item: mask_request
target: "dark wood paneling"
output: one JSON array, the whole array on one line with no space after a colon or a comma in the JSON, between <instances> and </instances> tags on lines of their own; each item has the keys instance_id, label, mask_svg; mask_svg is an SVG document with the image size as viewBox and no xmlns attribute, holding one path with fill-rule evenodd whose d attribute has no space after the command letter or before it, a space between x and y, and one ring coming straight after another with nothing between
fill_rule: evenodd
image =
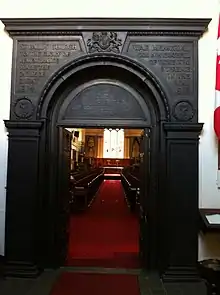
<instances>
[{"instance_id":1,"label":"dark wood paneling","mask_svg":"<svg viewBox=\"0 0 220 295\"><path fill-rule=\"evenodd\" d=\"M37 271L37 266L35 269L35 264L37 259L36 255L38 240L37 220L39 219L39 212L37 212L38 204L38 163L39 133L39 129L41 126L41 122L32 122L20 124L10 121L6 121L5 124L9 131L9 144L8 165L7 183L6 208L6 234L5 238L6 244L6 257L8 264L8 272L10 275L10 269L15 266L18 273L26 272L30 272L29 275L36 275Z\"/></svg>"},{"instance_id":2,"label":"dark wood paneling","mask_svg":"<svg viewBox=\"0 0 220 295\"><path fill-rule=\"evenodd\" d=\"M169 258L169 264L164 275L165 280L167 273L170 280L172 276L176 277L180 276L183 280L185 275L186 280L194 279L197 274L198 244L198 232L199 228L198 209L198 136L202 128L202 124L165 124L165 128L167 135L167 189L165 213L164 217L167 221L166 228L167 244L167 255Z\"/></svg>"}]
</instances>

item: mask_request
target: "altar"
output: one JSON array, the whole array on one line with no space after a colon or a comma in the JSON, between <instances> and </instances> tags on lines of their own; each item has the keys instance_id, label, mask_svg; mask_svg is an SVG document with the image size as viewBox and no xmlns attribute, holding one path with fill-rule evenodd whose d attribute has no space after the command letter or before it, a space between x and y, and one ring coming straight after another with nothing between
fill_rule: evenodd
<instances>
[{"instance_id":1,"label":"altar","mask_svg":"<svg viewBox=\"0 0 220 295\"><path fill-rule=\"evenodd\" d=\"M134 162L133 159L125 158L118 159L116 158L93 158L93 162L94 166L99 167L124 167L129 166Z\"/></svg>"},{"instance_id":2,"label":"altar","mask_svg":"<svg viewBox=\"0 0 220 295\"><path fill-rule=\"evenodd\" d=\"M115 177L121 176L122 172L122 171L124 167L115 166L109 167L111 166L105 166L104 168L103 166L104 172L104 176L108 176L106 177L110 176Z\"/></svg>"}]
</instances>

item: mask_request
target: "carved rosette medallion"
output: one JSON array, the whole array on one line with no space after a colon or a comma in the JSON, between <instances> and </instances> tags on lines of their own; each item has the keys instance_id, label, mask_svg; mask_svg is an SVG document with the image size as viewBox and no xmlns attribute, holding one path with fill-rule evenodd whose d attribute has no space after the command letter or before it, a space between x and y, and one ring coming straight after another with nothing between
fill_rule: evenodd
<instances>
[{"instance_id":1,"label":"carved rosette medallion","mask_svg":"<svg viewBox=\"0 0 220 295\"><path fill-rule=\"evenodd\" d=\"M17 100L14 106L14 112L17 117L21 119L26 119L30 118L33 114L34 110L34 107L31 101L31 100L26 97L24 97Z\"/></svg>"},{"instance_id":2,"label":"carved rosette medallion","mask_svg":"<svg viewBox=\"0 0 220 295\"><path fill-rule=\"evenodd\" d=\"M100 52L109 52L120 53L120 48L122 45L122 40L118 38L118 34L115 32L108 32L105 31L101 32L93 32L92 37L87 41L88 51L89 53Z\"/></svg>"},{"instance_id":3,"label":"carved rosette medallion","mask_svg":"<svg viewBox=\"0 0 220 295\"><path fill-rule=\"evenodd\" d=\"M181 101L177 103L176 104L173 109L173 115L176 120L181 121L190 121L194 116L195 111L194 110L192 104L187 101Z\"/></svg>"}]
</instances>

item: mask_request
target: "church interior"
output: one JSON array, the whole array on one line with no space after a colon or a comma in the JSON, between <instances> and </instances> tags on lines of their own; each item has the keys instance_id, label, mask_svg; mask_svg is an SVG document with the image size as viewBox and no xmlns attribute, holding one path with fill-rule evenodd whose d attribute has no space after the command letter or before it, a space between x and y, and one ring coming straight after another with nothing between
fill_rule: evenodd
<instances>
[{"instance_id":1,"label":"church interior","mask_svg":"<svg viewBox=\"0 0 220 295\"><path fill-rule=\"evenodd\" d=\"M66 266L104 267L139 268L139 222L138 218L140 194L140 149L142 137L142 129L88 129L66 128L65 131L71 135L70 183L69 208L69 218L68 227L69 239L67 247Z\"/></svg>"}]
</instances>

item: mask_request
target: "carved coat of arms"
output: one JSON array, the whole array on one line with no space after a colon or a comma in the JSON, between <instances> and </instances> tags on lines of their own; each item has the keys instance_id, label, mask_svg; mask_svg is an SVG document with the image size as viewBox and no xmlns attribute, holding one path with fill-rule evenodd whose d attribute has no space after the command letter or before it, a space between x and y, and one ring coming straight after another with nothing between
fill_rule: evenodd
<instances>
[{"instance_id":1,"label":"carved coat of arms","mask_svg":"<svg viewBox=\"0 0 220 295\"><path fill-rule=\"evenodd\" d=\"M120 38L119 40L116 32L108 32L104 31L102 32L94 32L91 39L88 39L87 44L89 53L98 52L109 52L120 53L120 46L122 46L122 41Z\"/></svg>"}]
</instances>

